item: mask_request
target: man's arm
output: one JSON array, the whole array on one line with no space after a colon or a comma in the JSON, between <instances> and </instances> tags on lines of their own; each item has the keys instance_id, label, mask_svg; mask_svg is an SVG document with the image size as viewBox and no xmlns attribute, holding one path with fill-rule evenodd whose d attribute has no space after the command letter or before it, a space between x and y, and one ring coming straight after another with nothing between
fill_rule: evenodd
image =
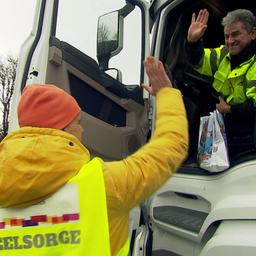
<instances>
[{"instance_id":1,"label":"man's arm","mask_svg":"<svg viewBox=\"0 0 256 256\"><path fill-rule=\"evenodd\" d=\"M242 116L247 115L253 117L255 116L256 110L255 106L254 101L253 99L247 99L245 102L238 104L231 105L225 102L225 100L221 97L219 97L219 102L220 103L216 104L216 107L220 113L231 114L235 116Z\"/></svg>"},{"instance_id":2,"label":"man's arm","mask_svg":"<svg viewBox=\"0 0 256 256\"><path fill-rule=\"evenodd\" d=\"M187 55L188 61L190 64L195 66L198 65L203 55L204 49L202 38L207 28L208 19L209 17L209 13L206 9L201 9L196 17L195 13L192 14L191 23L189 27L187 37L185 41L185 50Z\"/></svg>"},{"instance_id":3,"label":"man's arm","mask_svg":"<svg viewBox=\"0 0 256 256\"><path fill-rule=\"evenodd\" d=\"M175 172L187 155L188 143L188 132L187 121L182 96L179 90L171 88L171 83L164 70L162 63L150 56L144 64L150 80L151 84L145 87L152 95L156 95L156 127L153 135L150 141L135 153L121 161L110 162L104 164L105 168L104 177L105 175L106 188L109 200L108 207L116 209L121 207L125 211L129 210L140 203L154 192Z\"/></svg>"},{"instance_id":4,"label":"man's arm","mask_svg":"<svg viewBox=\"0 0 256 256\"><path fill-rule=\"evenodd\" d=\"M256 110L255 105L253 99L248 99L243 103L239 104L231 105L231 112L229 112L233 115L248 115L254 117Z\"/></svg>"},{"instance_id":5,"label":"man's arm","mask_svg":"<svg viewBox=\"0 0 256 256\"><path fill-rule=\"evenodd\" d=\"M203 40L199 40L198 42L193 43L189 43L186 38L185 43L185 52L187 57L187 61L193 66L198 66L200 62L202 59L204 53L204 49Z\"/></svg>"}]
</instances>

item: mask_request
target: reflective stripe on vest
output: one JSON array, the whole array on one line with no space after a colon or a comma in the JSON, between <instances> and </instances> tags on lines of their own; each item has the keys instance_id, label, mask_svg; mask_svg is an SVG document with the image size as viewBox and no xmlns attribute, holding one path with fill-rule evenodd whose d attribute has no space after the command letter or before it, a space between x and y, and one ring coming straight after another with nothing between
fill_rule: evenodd
<instances>
[{"instance_id":1,"label":"reflective stripe on vest","mask_svg":"<svg viewBox=\"0 0 256 256\"><path fill-rule=\"evenodd\" d=\"M212 77L217 70L220 62L224 57L227 52L227 47L223 46L220 46L222 47L212 49L208 48L206 48L204 49L204 53L198 65L194 66L194 69L198 71L201 74Z\"/></svg>"},{"instance_id":2,"label":"reflective stripe on vest","mask_svg":"<svg viewBox=\"0 0 256 256\"><path fill-rule=\"evenodd\" d=\"M86 255L91 256L107 256L111 255L110 250L107 211L104 181L102 171L102 166L99 159L94 159L82 167L78 174L52 196L38 204L29 207L18 209L0 209L0 256L7 256L82 256Z\"/></svg>"}]
</instances>

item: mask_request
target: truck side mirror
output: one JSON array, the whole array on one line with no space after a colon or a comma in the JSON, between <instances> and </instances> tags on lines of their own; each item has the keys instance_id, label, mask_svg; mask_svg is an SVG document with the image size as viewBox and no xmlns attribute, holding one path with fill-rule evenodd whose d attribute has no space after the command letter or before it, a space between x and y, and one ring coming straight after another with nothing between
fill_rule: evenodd
<instances>
[{"instance_id":1,"label":"truck side mirror","mask_svg":"<svg viewBox=\"0 0 256 256\"><path fill-rule=\"evenodd\" d=\"M99 65L99 67L103 70L104 70L108 69L108 65L110 58L116 55L122 50L123 46L123 18L119 13L118 11L114 11L106 14L99 17L98 21L97 36L97 57Z\"/></svg>"}]
</instances>

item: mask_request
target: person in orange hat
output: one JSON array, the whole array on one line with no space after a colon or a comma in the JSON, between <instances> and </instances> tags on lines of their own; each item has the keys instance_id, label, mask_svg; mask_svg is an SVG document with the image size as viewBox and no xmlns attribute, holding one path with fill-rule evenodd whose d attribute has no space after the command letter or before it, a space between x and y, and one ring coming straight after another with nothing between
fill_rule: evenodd
<instances>
[{"instance_id":1,"label":"person in orange hat","mask_svg":"<svg viewBox=\"0 0 256 256\"><path fill-rule=\"evenodd\" d=\"M133 154L120 161L106 162L98 158L91 159L89 152L81 142L82 135L84 131L80 123L81 117L81 110L74 98L61 89L53 85L44 84L40 85L27 85L22 93L18 108L18 119L21 128L9 134L0 144L0 207L0 247L1 255L17 255L24 251L29 255L118 255L128 255L129 250L128 231L129 211L144 200L154 192L175 172L187 155L188 142L187 123L181 92L173 88L161 62L152 57L148 57L144 64L151 83L143 87L151 94L156 97L156 128L150 141Z\"/></svg>"}]
</instances>

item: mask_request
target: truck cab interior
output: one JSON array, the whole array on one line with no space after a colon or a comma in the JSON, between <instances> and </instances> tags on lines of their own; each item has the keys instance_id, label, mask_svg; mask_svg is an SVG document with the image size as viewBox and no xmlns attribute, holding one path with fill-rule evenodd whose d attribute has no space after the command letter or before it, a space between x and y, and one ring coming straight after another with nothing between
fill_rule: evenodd
<instances>
[{"instance_id":1,"label":"truck cab interior","mask_svg":"<svg viewBox=\"0 0 256 256\"><path fill-rule=\"evenodd\" d=\"M207 29L203 38L205 48L213 48L224 44L224 38L223 27L221 23L222 18L230 11L238 8L251 10L253 13L255 10L255 4L250 1L246 1L235 3L232 1L211 1L200 0L194 1L192 5L191 1L184 1L172 9L167 15L166 21L163 27L163 33L162 42L160 48L160 58L172 74L175 85L181 90L184 96L184 100L187 111L187 116L189 121L190 145L190 150L187 162L189 164L196 161L196 156L198 136L200 117L208 114L215 109L215 105L218 101L218 95L211 85L211 80L195 72L188 63L184 49L184 43L191 20L192 13L198 14L199 10L206 8L209 12L209 19ZM233 166L239 163L255 157L255 133L248 136L239 138L239 143L246 146L250 144L250 150L241 151L236 155L230 157L231 161L230 165ZM191 171L191 169L188 165L181 170L186 172L187 168ZM156 18L160 19L160 15Z\"/></svg>"},{"instance_id":2,"label":"truck cab interior","mask_svg":"<svg viewBox=\"0 0 256 256\"><path fill-rule=\"evenodd\" d=\"M136 240L135 248L139 248L145 253L140 255L168 256L177 255L201 255L249 255L250 246L247 242L250 236L248 231L244 231L245 243L237 244L240 234L239 228L245 224L239 225L239 220L251 220L250 225L256 220L252 216L248 217L252 212L250 198L255 196L253 189L247 190L248 183L254 175L255 147L255 135L251 133L248 139L252 145L253 150L243 152L230 161L230 168L222 172L216 173L205 171L196 164L192 165L196 159L200 117L207 115L215 109L217 93L212 89L211 81L197 73L188 65L184 48L184 43L191 20L192 13L198 13L200 9L206 8L209 12L208 26L203 39L205 48L213 48L224 44L224 35L221 20L229 11L236 9L250 9L255 15L255 3L247 0L241 2L212 0L185 0L183 1L163 1L158 6L156 0L151 7L154 19L152 42L153 54L163 61L176 86L182 92L189 122L190 148L189 157L171 178L148 200L143 205L143 218L140 235L141 239ZM246 210L243 206L237 206L242 202L247 201L249 206L246 219L244 214ZM235 232L234 241L231 237L230 229L223 228L227 223Z\"/></svg>"}]
</instances>

